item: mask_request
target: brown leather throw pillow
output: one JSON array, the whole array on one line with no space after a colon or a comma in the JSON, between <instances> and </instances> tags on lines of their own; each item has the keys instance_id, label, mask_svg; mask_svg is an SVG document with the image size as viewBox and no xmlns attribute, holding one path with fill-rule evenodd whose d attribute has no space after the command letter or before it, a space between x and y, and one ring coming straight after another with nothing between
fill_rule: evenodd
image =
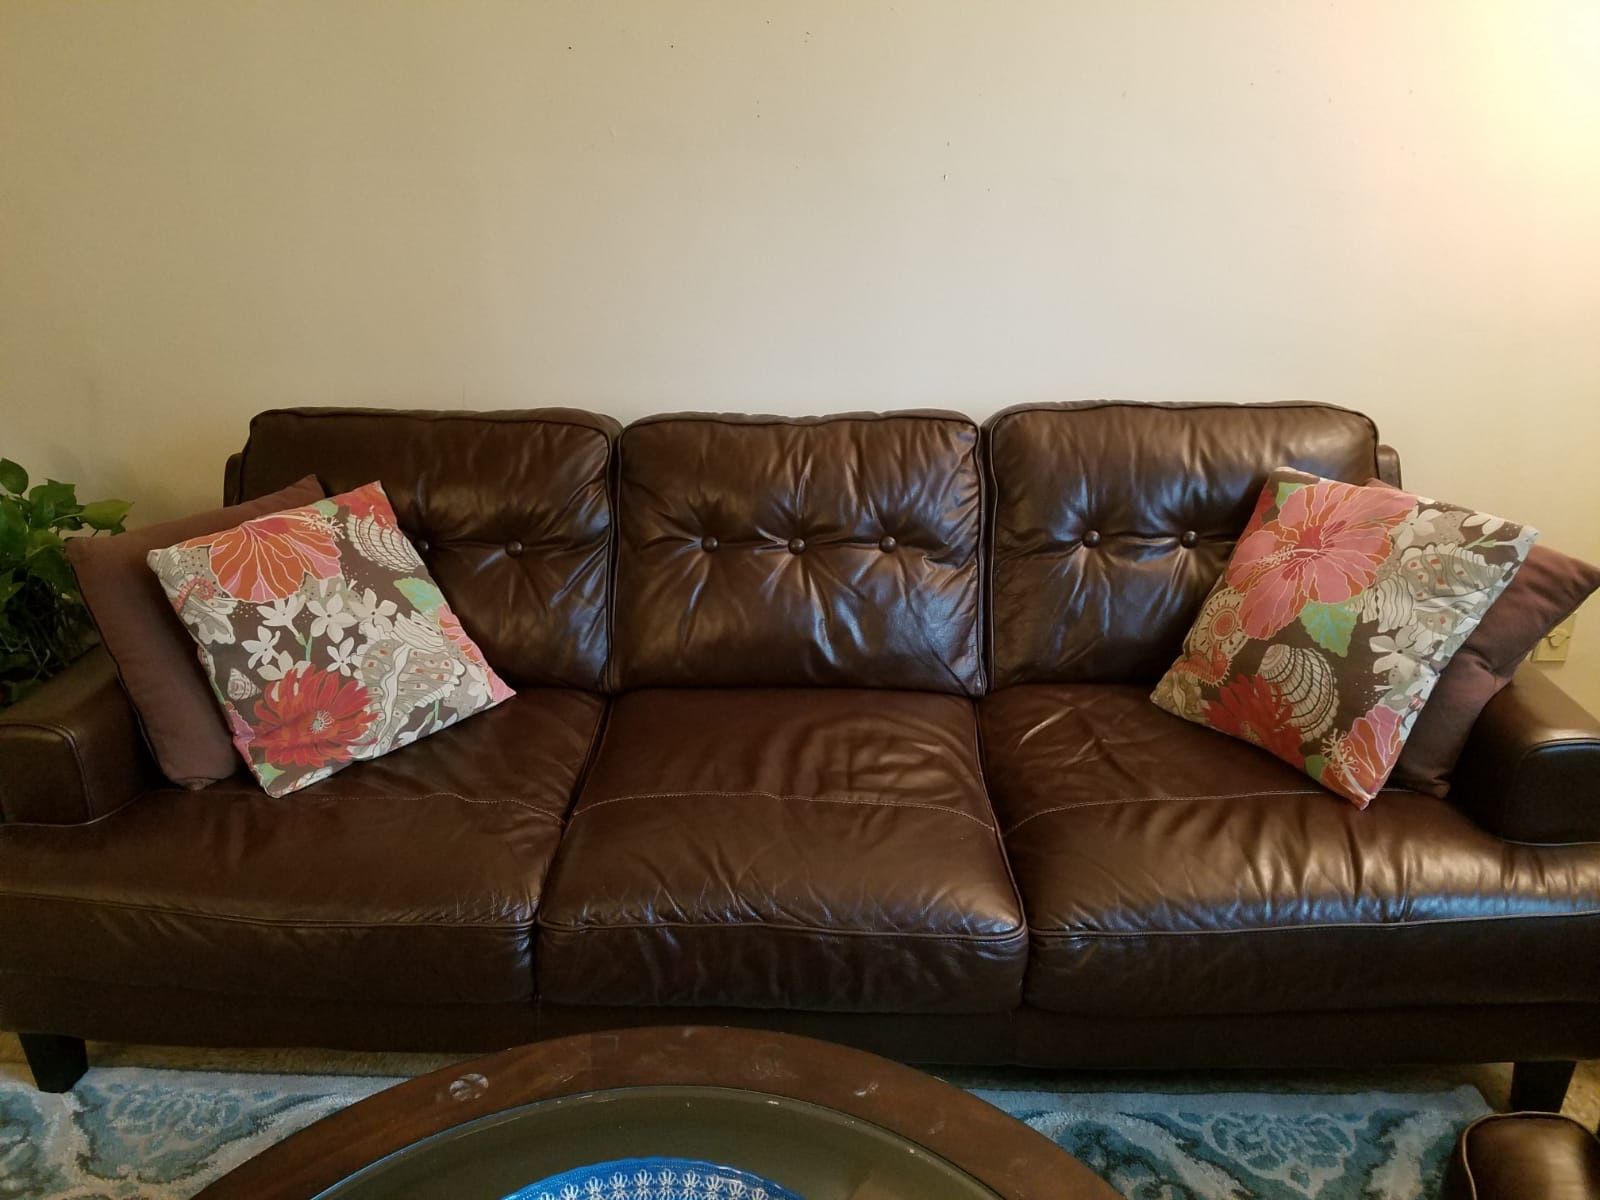
<instances>
[{"instance_id":1,"label":"brown leather throw pillow","mask_svg":"<svg viewBox=\"0 0 1600 1200\"><path fill-rule=\"evenodd\" d=\"M251 519L318 501L325 493L315 476L307 476L281 490L245 503L134 530L113 537L68 539L67 553L86 604L140 720L147 742L165 776L187 788L199 788L232 775L240 762L196 654L193 642L146 563L148 552L193 537L229 529Z\"/></svg>"},{"instance_id":2,"label":"brown leather throw pillow","mask_svg":"<svg viewBox=\"0 0 1600 1200\"><path fill-rule=\"evenodd\" d=\"M1389 782L1441 798L1449 792L1450 776L1478 718L1489 701L1511 681L1517 669L1545 634L1576 610L1600 585L1600 569L1543 545L1535 543L1518 572L1443 670L1437 684L1418 715ZM1384 481L1371 479L1367 486L1390 488Z\"/></svg>"}]
</instances>

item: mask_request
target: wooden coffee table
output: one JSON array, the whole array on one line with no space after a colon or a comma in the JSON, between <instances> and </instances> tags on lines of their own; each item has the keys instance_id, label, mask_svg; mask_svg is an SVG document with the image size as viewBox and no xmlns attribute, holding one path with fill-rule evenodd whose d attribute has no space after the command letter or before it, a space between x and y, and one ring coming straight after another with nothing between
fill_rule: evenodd
<instances>
[{"instance_id":1,"label":"wooden coffee table","mask_svg":"<svg viewBox=\"0 0 1600 1200\"><path fill-rule=\"evenodd\" d=\"M468 1062L397 1085L297 1132L205 1189L198 1200L367 1200L402 1196L410 1200L501 1200L546 1177L592 1163L639 1156L671 1155L731 1165L775 1181L806 1200L1113 1200L1115 1191L1047 1139L978 1098L904 1065L834 1044L788 1035L733 1028L669 1027L582 1035L528 1045Z\"/></svg>"}]
</instances>

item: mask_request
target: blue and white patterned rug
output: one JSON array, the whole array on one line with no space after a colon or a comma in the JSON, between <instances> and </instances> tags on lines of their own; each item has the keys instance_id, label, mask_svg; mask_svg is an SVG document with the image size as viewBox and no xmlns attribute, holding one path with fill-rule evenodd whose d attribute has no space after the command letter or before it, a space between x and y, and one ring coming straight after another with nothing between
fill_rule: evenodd
<instances>
[{"instance_id":1,"label":"blue and white patterned rug","mask_svg":"<svg viewBox=\"0 0 1600 1200\"><path fill-rule=\"evenodd\" d=\"M1336 1094L1166 1094L1033 1091L994 1086L989 1076L967 1079L972 1091L1035 1127L1110 1181L1128 1200L1426 1200L1434 1195L1445 1158L1459 1129L1490 1109L1471 1086L1445 1092ZM0 1069L0 1200L184 1200L214 1179L289 1133L396 1081L390 1078L197 1072L141 1068L95 1068L68 1095L52 1096L36 1092L17 1070Z\"/></svg>"}]
</instances>

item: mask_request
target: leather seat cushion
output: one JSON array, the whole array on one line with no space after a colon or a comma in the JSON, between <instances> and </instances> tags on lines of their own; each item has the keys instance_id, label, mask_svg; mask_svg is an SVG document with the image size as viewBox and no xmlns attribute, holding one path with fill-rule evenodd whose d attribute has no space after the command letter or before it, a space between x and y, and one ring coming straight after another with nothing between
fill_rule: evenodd
<instances>
[{"instance_id":1,"label":"leather seat cushion","mask_svg":"<svg viewBox=\"0 0 1600 1200\"><path fill-rule=\"evenodd\" d=\"M599 754L570 822L540 918L540 994L562 1004L696 1005L876 1012L1006 1011L1017 1003L1026 956L1025 928L981 778L972 702L948 695L839 689L641 690L616 699Z\"/></svg>"},{"instance_id":2,"label":"leather seat cushion","mask_svg":"<svg viewBox=\"0 0 1600 1200\"><path fill-rule=\"evenodd\" d=\"M500 706L382 759L353 766L326 781L280 799L270 798L241 774L200 791L156 790L109 815L83 825L0 825L0 935L10 972L130 985L171 986L228 994L414 1003L494 1003L533 996L532 940L541 890L577 779L599 723L602 700L576 691L528 689Z\"/></svg>"},{"instance_id":3,"label":"leather seat cushion","mask_svg":"<svg viewBox=\"0 0 1600 1200\"><path fill-rule=\"evenodd\" d=\"M1030 685L992 693L979 706L991 792L1029 919L1031 959L1024 996L1031 1004L1053 1011L1102 1014L1172 1015L1589 1001L1600 987L1600 864L1590 847L1510 844L1483 830L1448 802L1397 789L1386 790L1362 813L1259 749L1172 717L1153 706L1142 686Z\"/></svg>"}]
</instances>

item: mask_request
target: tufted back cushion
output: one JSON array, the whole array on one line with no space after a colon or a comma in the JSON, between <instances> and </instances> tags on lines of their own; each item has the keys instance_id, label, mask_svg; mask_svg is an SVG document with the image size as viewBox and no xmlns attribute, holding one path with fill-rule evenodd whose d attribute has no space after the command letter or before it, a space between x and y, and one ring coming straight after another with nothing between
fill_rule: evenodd
<instances>
[{"instance_id":1,"label":"tufted back cushion","mask_svg":"<svg viewBox=\"0 0 1600 1200\"><path fill-rule=\"evenodd\" d=\"M991 670L995 688L1028 682L1153 682L1171 663L1202 601L1223 569L1269 471L1280 464L1359 484L1378 472L1378 434L1368 417L1320 404L1188 405L1095 402L1010 409L986 423L987 466L992 489L990 558Z\"/></svg>"},{"instance_id":2,"label":"tufted back cushion","mask_svg":"<svg viewBox=\"0 0 1600 1200\"><path fill-rule=\"evenodd\" d=\"M659 417L629 426L621 438L614 681L621 689L654 686L862 686L978 694L983 688L979 643L981 492L977 426L968 418L949 414L903 413L795 419L693 415Z\"/></svg>"},{"instance_id":3,"label":"tufted back cushion","mask_svg":"<svg viewBox=\"0 0 1600 1200\"><path fill-rule=\"evenodd\" d=\"M554 685L599 689L608 648L607 600L611 526L608 473L617 424L604 417L560 409L475 413L308 408L267 411L254 417L233 485L240 499L264 494L313 472L330 495L381 479L404 531L412 538L466 630L499 673L515 686Z\"/></svg>"}]
</instances>

